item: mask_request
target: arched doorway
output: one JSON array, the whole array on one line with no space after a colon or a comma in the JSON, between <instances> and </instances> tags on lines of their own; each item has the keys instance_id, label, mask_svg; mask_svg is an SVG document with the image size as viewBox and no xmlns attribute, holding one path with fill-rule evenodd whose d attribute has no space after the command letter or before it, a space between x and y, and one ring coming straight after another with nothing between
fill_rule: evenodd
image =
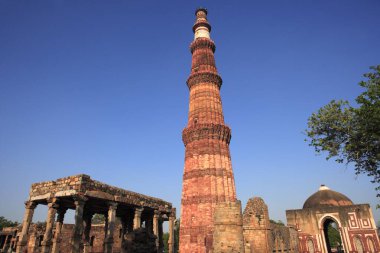
<instances>
[{"instance_id":1,"label":"arched doorway","mask_svg":"<svg viewBox=\"0 0 380 253\"><path fill-rule=\"evenodd\" d=\"M370 253L375 253L375 248L373 240L370 236L369 238L368 236L367 241L369 252Z\"/></svg>"},{"instance_id":2,"label":"arched doorway","mask_svg":"<svg viewBox=\"0 0 380 253\"><path fill-rule=\"evenodd\" d=\"M354 244L357 252L360 253L364 253L364 249L363 244L360 238L356 236L354 238Z\"/></svg>"},{"instance_id":3,"label":"arched doorway","mask_svg":"<svg viewBox=\"0 0 380 253\"><path fill-rule=\"evenodd\" d=\"M307 241L307 248L309 253L315 253L315 249L313 241L310 237Z\"/></svg>"},{"instance_id":4,"label":"arched doorway","mask_svg":"<svg viewBox=\"0 0 380 253\"><path fill-rule=\"evenodd\" d=\"M342 245L342 239L340 235L338 224L334 219L330 218L326 218L323 223L324 238L325 238L327 252L330 253L343 253L344 251Z\"/></svg>"}]
</instances>

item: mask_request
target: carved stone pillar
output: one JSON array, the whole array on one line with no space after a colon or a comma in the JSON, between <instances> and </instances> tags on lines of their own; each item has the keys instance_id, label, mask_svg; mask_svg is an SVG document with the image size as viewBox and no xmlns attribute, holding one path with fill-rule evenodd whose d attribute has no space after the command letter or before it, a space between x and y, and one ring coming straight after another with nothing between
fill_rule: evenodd
<instances>
[{"instance_id":1,"label":"carved stone pillar","mask_svg":"<svg viewBox=\"0 0 380 253\"><path fill-rule=\"evenodd\" d=\"M112 203L109 204L108 217L108 227L104 244L105 244L104 249L104 253L112 253L113 244L114 242L114 237L113 239L115 225L116 215L117 203L112 202Z\"/></svg>"},{"instance_id":2,"label":"carved stone pillar","mask_svg":"<svg viewBox=\"0 0 380 253\"><path fill-rule=\"evenodd\" d=\"M42 245L42 249L41 252L44 253L50 253L50 251L52 244L53 227L58 206L57 201L57 199L51 199L53 200L48 200L48 212L46 222L46 226L45 231L41 245Z\"/></svg>"},{"instance_id":3,"label":"carved stone pillar","mask_svg":"<svg viewBox=\"0 0 380 253\"><path fill-rule=\"evenodd\" d=\"M156 237L157 237L156 240L156 245L158 251L159 249L159 243L160 239L159 230L159 226L160 212L157 210L154 211L153 222L153 232Z\"/></svg>"},{"instance_id":4,"label":"carved stone pillar","mask_svg":"<svg viewBox=\"0 0 380 253\"><path fill-rule=\"evenodd\" d=\"M125 242L125 236L127 232L127 217L123 216L121 218L120 216L121 225L121 229L120 246L121 251Z\"/></svg>"},{"instance_id":5,"label":"carved stone pillar","mask_svg":"<svg viewBox=\"0 0 380 253\"><path fill-rule=\"evenodd\" d=\"M60 207L57 211L56 227L54 236L53 240L52 253L58 253L59 251L59 247L61 240L61 234L64 218L64 216L67 210L67 208L64 208Z\"/></svg>"},{"instance_id":6,"label":"carved stone pillar","mask_svg":"<svg viewBox=\"0 0 380 253\"><path fill-rule=\"evenodd\" d=\"M80 246L83 230L83 216L85 201L88 199L82 196L77 196L75 197L74 198L74 203L76 208L75 211L75 222L72 234L71 245L71 253L80 253Z\"/></svg>"},{"instance_id":7,"label":"carved stone pillar","mask_svg":"<svg viewBox=\"0 0 380 253\"><path fill-rule=\"evenodd\" d=\"M174 253L174 228L175 214L172 210L172 212L169 217L169 236L168 243L169 253Z\"/></svg>"},{"instance_id":8,"label":"carved stone pillar","mask_svg":"<svg viewBox=\"0 0 380 253\"><path fill-rule=\"evenodd\" d=\"M3 245L5 237L6 236L0 235L0 249L2 249L2 248L4 244Z\"/></svg>"},{"instance_id":9,"label":"carved stone pillar","mask_svg":"<svg viewBox=\"0 0 380 253\"><path fill-rule=\"evenodd\" d=\"M142 207L140 208L136 208L135 211L134 217L133 228L134 230L140 228L141 226L141 215L144 209Z\"/></svg>"},{"instance_id":10,"label":"carved stone pillar","mask_svg":"<svg viewBox=\"0 0 380 253\"><path fill-rule=\"evenodd\" d=\"M9 236L11 235L6 235L4 243L2 248L2 252L6 252L6 251L7 247L6 249L9 240Z\"/></svg>"},{"instance_id":11,"label":"carved stone pillar","mask_svg":"<svg viewBox=\"0 0 380 253\"><path fill-rule=\"evenodd\" d=\"M159 220L158 227L158 234L159 244L159 248L158 252L161 253L164 251L163 233L163 221L162 216Z\"/></svg>"},{"instance_id":12,"label":"carved stone pillar","mask_svg":"<svg viewBox=\"0 0 380 253\"><path fill-rule=\"evenodd\" d=\"M84 253L90 253L91 251L91 245L90 238L91 226L92 218L93 214L89 212L86 212L84 215L84 237L83 235L84 241Z\"/></svg>"},{"instance_id":13,"label":"carved stone pillar","mask_svg":"<svg viewBox=\"0 0 380 253\"><path fill-rule=\"evenodd\" d=\"M33 217L34 211L34 210L37 205L35 202L31 201L27 201L26 203L25 201L25 212L23 221L22 230L19 239L19 243L18 241L17 246L16 253L24 253L27 247L27 237L29 228Z\"/></svg>"}]
</instances>

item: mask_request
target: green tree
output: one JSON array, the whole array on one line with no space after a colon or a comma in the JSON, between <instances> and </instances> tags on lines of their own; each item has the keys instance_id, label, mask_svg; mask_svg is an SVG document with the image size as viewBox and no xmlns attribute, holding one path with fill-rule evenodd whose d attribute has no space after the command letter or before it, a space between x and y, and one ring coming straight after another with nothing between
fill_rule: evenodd
<instances>
[{"instance_id":1,"label":"green tree","mask_svg":"<svg viewBox=\"0 0 380 253\"><path fill-rule=\"evenodd\" d=\"M18 222L14 222L7 219L2 216L0 216L0 230L1 230L5 227L14 227L19 225L19 223Z\"/></svg>"},{"instance_id":2,"label":"green tree","mask_svg":"<svg viewBox=\"0 0 380 253\"><path fill-rule=\"evenodd\" d=\"M285 226L284 222L281 220L276 221L271 219L270 220L269 219L270 223L275 224L282 226Z\"/></svg>"},{"instance_id":3,"label":"green tree","mask_svg":"<svg viewBox=\"0 0 380 253\"><path fill-rule=\"evenodd\" d=\"M105 223L105 216L102 214L94 214L91 221L92 224L101 224Z\"/></svg>"},{"instance_id":4,"label":"green tree","mask_svg":"<svg viewBox=\"0 0 380 253\"><path fill-rule=\"evenodd\" d=\"M331 223L328 227L327 232L331 248L332 247L336 247L342 244L341 239L339 232L336 227L334 227Z\"/></svg>"},{"instance_id":5,"label":"green tree","mask_svg":"<svg viewBox=\"0 0 380 253\"><path fill-rule=\"evenodd\" d=\"M327 159L334 158L339 163L353 164L355 169L355 174L366 174L372 178L371 182L376 183L378 192L380 189L379 185L380 181L380 142L380 65L370 68L374 71L364 74L365 80L358 84L366 90L356 98L357 105L354 107L350 105L348 101L341 100L337 101L333 100L325 106L321 108L308 119L308 126L306 133L308 137L309 145L314 147L317 153L323 152L327 152Z\"/></svg>"}]
</instances>

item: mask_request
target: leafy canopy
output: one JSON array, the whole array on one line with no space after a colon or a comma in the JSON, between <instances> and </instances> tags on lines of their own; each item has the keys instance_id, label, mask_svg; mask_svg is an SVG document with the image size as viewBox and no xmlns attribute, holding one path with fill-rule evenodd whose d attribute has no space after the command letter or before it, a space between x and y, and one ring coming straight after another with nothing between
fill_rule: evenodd
<instances>
[{"instance_id":1,"label":"leafy canopy","mask_svg":"<svg viewBox=\"0 0 380 253\"><path fill-rule=\"evenodd\" d=\"M0 230L1 230L5 227L15 227L19 225L18 222L14 222L7 219L2 216L0 216Z\"/></svg>"},{"instance_id":2,"label":"leafy canopy","mask_svg":"<svg viewBox=\"0 0 380 253\"><path fill-rule=\"evenodd\" d=\"M341 100L337 101L333 100L325 106L321 108L308 119L308 126L306 133L308 137L309 145L314 147L316 152L319 153L323 151L327 152L327 159L334 158L339 163L354 164L356 174L366 174L372 178L372 183L380 184L380 83L380 65L370 68L374 71L364 74L365 80L358 84L366 90L356 98L357 107L351 106L348 101ZM380 185L376 189L380 191Z\"/></svg>"}]
</instances>

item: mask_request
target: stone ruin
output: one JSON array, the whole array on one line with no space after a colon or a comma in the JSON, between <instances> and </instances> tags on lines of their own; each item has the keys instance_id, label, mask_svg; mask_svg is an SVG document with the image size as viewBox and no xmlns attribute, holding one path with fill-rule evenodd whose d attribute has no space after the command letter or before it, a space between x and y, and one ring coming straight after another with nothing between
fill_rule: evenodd
<instances>
[{"instance_id":1,"label":"stone ruin","mask_svg":"<svg viewBox=\"0 0 380 253\"><path fill-rule=\"evenodd\" d=\"M22 226L11 231L3 230L0 237L1 252L7 252L16 249L16 253L54 253L65 252L77 253L81 252L88 253L106 252L140 253L152 253L163 252L163 221L169 221L169 237L168 244L170 253L174 253L174 225L176 210L170 203L163 200L108 185L92 179L87 175L81 174L51 181L32 184L30 191L29 198L25 203L25 213ZM31 224L34 211L37 205L48 205L48 212L46 222L43 226L36 224ZM69 209L75 210L75 224L64 224L65 213ZM103 214L105 218L105 223L100 225L91 225L93 214Z\"/></svg>"}]
</instances>

